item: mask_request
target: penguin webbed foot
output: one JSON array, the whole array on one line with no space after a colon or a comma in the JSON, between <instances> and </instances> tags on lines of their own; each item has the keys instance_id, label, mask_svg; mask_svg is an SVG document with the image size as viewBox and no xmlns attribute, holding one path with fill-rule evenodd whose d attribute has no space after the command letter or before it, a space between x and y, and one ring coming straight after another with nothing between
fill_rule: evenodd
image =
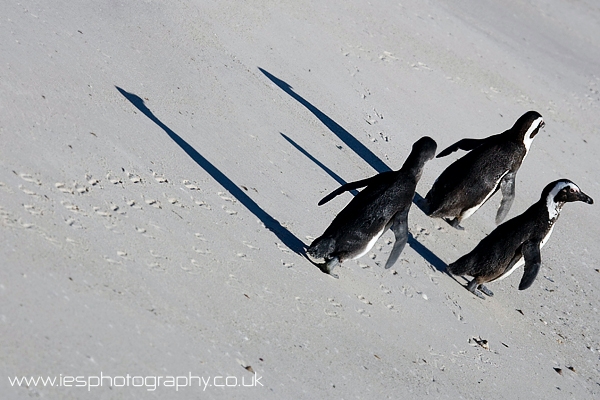
<instances>
[{"instance_id":1,"label":"penguin webbed foot","mask_svg":"<svg viewBox=\"0 0 600 400\"><path fill-rule=\"evenodd\" d=\"M460 220L457 218L449 219L451 218L443 218L448 224L458 230L463 231L464 231L464 226L463 228L460 224Z\"/></svg>"},{"instance_id":2,"label":"penguin webbed foot","mask_svg":"<svg viewBox=\"0 0 600 400\"><path fill-rule=\"evenodd\" d=\"M336 279L340 279L338 275L332 272L334 268L340 264L338 257L332 257L334 258L325 259L325 262L317 265L322 272L327 274L331 276Z\"/></svg>"},{"instance_id":3,"label":"penguin webbed foot","mask_svg":"<svg viewBox=\"0 0 600 400\"><path fill-rule=\"evenodd\" d=\"M486 287L482 284L478 284L476 278L472 278L474 279L470 282L469 282L466 288L472 293L481 299L485 300L486 298L484 295L491 297L493 296L493 292Z\"/></svg>"},{"instance_id":4,"label":"penguin webbed foot","mask_svg":"<svg viewBox=\"0 0 600 400\"><path fill-rule=\"evenodd\" d=\"M480 285L479 286L479 290L483 293L489 297L495 296L494 295L494 293L492 291L482 284Z\"/></svg>"}]
</instances>

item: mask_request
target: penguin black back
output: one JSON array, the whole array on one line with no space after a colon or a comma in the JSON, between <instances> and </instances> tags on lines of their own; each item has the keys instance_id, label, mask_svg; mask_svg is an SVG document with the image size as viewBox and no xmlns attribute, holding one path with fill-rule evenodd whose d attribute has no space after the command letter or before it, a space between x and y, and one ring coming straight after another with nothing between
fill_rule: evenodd
<instances>
[{"instance_id":1,"label":"penguin black back","mask_svg":"<svg viewBox=\"0 0 600 400\"><path fill-rule=\"evenodd\" d=\"M500 223L506 216L514 200L515 186L515 176L529 150L533 139L544 125L541 115L535 111L529 111L521 116L510 129L502 133L481 139L462 139L441 152L438 157L447 155L461 148L470 152L447 167L438 178L426 196L426 211L429 216L444 218L454 227L461 229L460 222L474 213L498 190L502 191L503 199L496 217L496 222Z\"/></svg>"},{"instance_id":2,"label":"penguin black back","mask_svg":"<svg viewBox=\"0 0 600 400\"><path fill-rule=\"evenodd\" d=\"M534 281L541 264L540 250L549 238L563 205L567 202L580 201L593 205L593 200L571 181L566 179L562 179L548 184L542 192L540 199L520 215L500 225L486 237L470 252L448 266L450 272L457 275L472 275L473 279L466 288L479 296L478 289L489 295L491 291L483 286L484 283L503 279L508 276L517 268L524 265L526 269L518 289L522 290L527 289Z\"/></svg>"},{"instance_id":3,"label":"penguin black back","mask_svg":"<svg viewBox=\"0 0 600 400\"><path fill-rule=\"evenodd\" d=\"M412 150L400 170L384 172L367 179L346 184L337 189L319 202L320 206L336 196L346 191L366 186L335 218L323 234L313 242L307 251L312 257L325 259L324 272L330 273L336 265L348 259L356 259L367 253L384 231L391 227L396 236L396 242L386 265L387 269L397 259L408 239L407 216L415 193L416 185L422 174L424 164L434 157L437 145L434 140L428 137L423 137L413 144Z\"/></svg>"}]
</instances>

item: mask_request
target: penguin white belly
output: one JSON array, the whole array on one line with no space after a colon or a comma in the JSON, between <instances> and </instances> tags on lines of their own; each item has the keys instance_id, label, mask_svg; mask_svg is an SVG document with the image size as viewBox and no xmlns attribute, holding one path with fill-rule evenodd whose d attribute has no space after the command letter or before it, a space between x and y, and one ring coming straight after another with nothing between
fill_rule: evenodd
<instances>
[{"instance_id":1,"label":"penguin white belly","mask_svg":"<svg viewBox=\"0 0 600 400\"><path fill-rule=\"evenodd\" d=\"M368 253L373 247L376 242L379 238L384 232L385 230L385 226L381 231L376 234L367 244L363 250L357 255L352 258L352 260L358 259Z\"/></svg>"},{"instance_id":2,"label":"penguin white belly","mask_svg":"<svg viewBox=\"0 0 600 400\"><path fill-rule=\"evenodd\" d=\"M492 281L491 282L502 280L507 277L511 274L519 267L524 265L525 264L524 259L522 256L513 266L512 268L499 277ZM542 248L548 240L553 230L554 226L553 224L552 226L540 244L540 251Z\"/></svg>"},{"instance_id":3,"label":"penguin white belly","mask_svg":"<svg viewBox=\"0 0 600 400\"><path fill-rule=\"evenodd\" d=\"M500 182L509 171L510 170L506 170L499 178L494 186L486 196L481 203L478 204L471 208L466 210L462 215L463 220L469 217L479 209L494 193Z\"/></svg>"}]
</instances>

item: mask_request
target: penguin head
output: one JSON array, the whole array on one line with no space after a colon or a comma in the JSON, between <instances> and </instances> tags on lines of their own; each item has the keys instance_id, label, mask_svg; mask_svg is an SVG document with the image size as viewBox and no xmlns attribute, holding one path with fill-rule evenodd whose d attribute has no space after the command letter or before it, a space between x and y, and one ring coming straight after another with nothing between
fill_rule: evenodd
<instances>
[{"instance_id":1,"label":"penguin head","mask_svg":"<svg viewBox=\"0 0 600 400\"><path fill-rule=\"evenodd\" d=\"M413 145L410 153L400 170L408 173L414 175L417 181L419 180L422 174L425 163L433 158L437 149L437 143L432 138L425 136L416 141Z\"/></svg>"},{"instance_id":2,"label":"penguin head","mask_svg":"<svg viewBox=\"0 0 600 400\"><path fill-rule=\"evenodd\" d=\"M581 190L575 183L567 179L561 179L547 185L544 191L546 193L546 198L556 203L562 203L580 201L590 204L593 204L593 199L583 192Z\"/></svg>"},{"instance_id":3,"label":"penguin head","mask_svg":"<svg viewBox=\"0 0 600 400\"><path fill-rule=\"evenodd\" d=\"M529 111L524 114L516 121L511 130L516 136L520 141L524 143L527 149L529 149L531 143L541 128L543 128L545 125L543 118L538 112L534 111Z\"/></svg>"},{"instance_id":4,"label":"penguin head","mask_svg":"<svg viewBox=\"0 0 600 400\"><path fill-rule=\"evenodd\" d=\"M431 137L425 136L418 140L413 144L411 154L416 154L421 160L428 161L434 158L437 148L437 143Z\"/></svg>"},{"instance_id":5,"label":"penguin head","mask_svg":"<svg viewBox=\"0 0 600 400\"><path fill-rule=\"evenodd\" d=\"M586 194L582 192L580 188L574 183L567 179L561 179L548 184L542 192L542 200L545 199L549 214L550 219L554 220L558 215L563 205L568 202L582 201L588 204L593 204L593 199Z\"/></svg>"}]
</instances>

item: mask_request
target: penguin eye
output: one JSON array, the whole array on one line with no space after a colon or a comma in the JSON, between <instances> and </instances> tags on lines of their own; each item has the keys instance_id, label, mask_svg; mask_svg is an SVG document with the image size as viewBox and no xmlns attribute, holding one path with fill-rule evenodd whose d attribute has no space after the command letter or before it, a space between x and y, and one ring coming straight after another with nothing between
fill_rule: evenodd
<instances>
[{"instance_id":1,"label":"penguin eye","mask_svg":"<svg viewBox=\"0 0 600 400\"><path fill-rule=\"evenodd\" d=\"M571 193L575 193L575 189L574 188L570 188L569 191Z\"/></svg>"}]
</instances>

